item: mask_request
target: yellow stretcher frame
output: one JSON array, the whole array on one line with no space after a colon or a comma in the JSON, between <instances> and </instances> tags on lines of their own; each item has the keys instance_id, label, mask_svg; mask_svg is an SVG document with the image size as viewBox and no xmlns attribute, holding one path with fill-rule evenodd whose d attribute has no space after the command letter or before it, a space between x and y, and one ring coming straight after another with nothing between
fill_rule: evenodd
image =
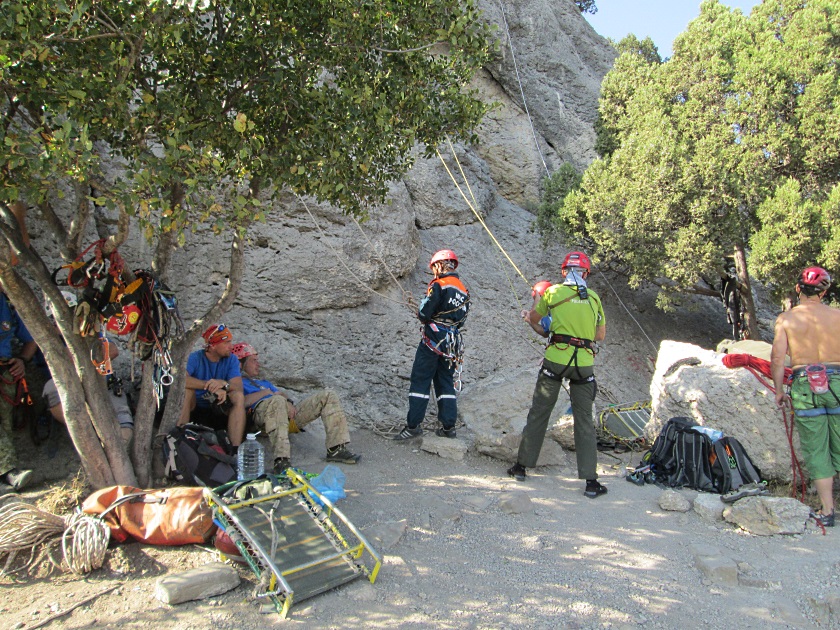
<instances>
[{"instance_id":1,"label":"yellow stretcher frame","mask_svg":"<svg viewBox=\"0 0 840 630\"><path fill-rule=\"evenodd\" d=\"M598 427L599 431L615 440L631 447L646 448L647 444L644 434L644 427L650 419L652 402L648 400L618 405L612 405L599 413ZM618 422L626 431L627 435L621 435L607 425L611 415L615 416Z\"/></svg>"},{"instance_id":2,"label":"yellow stretcher frame","mask_svg":"<svg viewBox=\"0 0 840 630\"><path fill-rule=\"evenodd\" d=\"M264 592L257 593L256 598L269 598L282 617L286 618L295 599L295 592L290 582L295 575L328 563L338 563L343 569L344 577L333 586L312 592L299 599L304 599L364 575L374 584L381 565L381 559L361 533L332 502L309 484L305 477L290 467L286 472L287 489L249 500L231 501L220 496L213 489L205 488L204 494L220 527L228 532L246 562L257 577ZM283 499L291 499L290 505L304 509L335 549L334 553L290 567L279 567L261 541L248 527L236 512L254 506L265 516L259 504L278 501ZM314 499L313 494L323 503L323 507ZM348 566L352 569L353 575L348 574ZM278 513L277 518L282 519L283 515Z\"/></svg>"}]
</instances>

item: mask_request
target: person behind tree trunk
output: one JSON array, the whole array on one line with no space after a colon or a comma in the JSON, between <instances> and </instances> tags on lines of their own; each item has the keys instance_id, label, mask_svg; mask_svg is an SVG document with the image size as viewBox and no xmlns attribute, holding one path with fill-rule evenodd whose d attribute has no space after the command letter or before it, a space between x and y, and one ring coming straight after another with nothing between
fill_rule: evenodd
<instances>
[{"instance_id":1,"label":"person behind tree trunk","mask_svg":"<svg viewBox=\"0 0 840 630\"><path fill-rule=\"evenodd\" d=\"M457 414L455 376L462 352L461 332L470 308L469 292L455 271L459 264L457 256L452 250L442 250L433 254L429 266L435 277L429 284L427 292L418 309L418 317L423 324L422 338L417 348L410 378L409 406L405 428L393 439L405 440L421 436L423 431L420 425L424 419L433 382L438 406L438 419L442 426L436 430L436 435L455 439Z\"/></svg>"},{"instance_id":2,"label":"person behind tree trunk","mask_svg":"<svg viewBox=\"0 0 840 630\"><path fill-rule=\"evenodd\" d=\"M594 374L595 342L603 340L606 333L604 312L599 296L585 285L592 265L584 252L572 252L565 257L562 267L564 282L546 289L534 308L529 312L528 323L536 333L543 334L545 318L550 317L549 341L537 381L526 425L523 431L516 463L506 472L520 482L526 480L526 468L535 466L541 450L550 417L558 397L564 379L568 379L574 422L575 446L579 479L586 479L585 496L592 499L607 493L607 489L597 481L597 441L593 420L593 405L597 389Z\"/></svg>"},{"instance_id":3,"label":"person behind tree trunk","mask_svg":"<svg viewBox=\"0 0 840 630\"><path fill-rule=\"evenodd\" d=\"M268 381L259 379L260 367L257 351L248 343L236 343L231 351L239 359L245 397L245 405L256 427L266 432L272 445L274 462L273 467L274 474L282 474L291 464L289 432L292 425L297 429L304 427L319 417L322 418L326 434L325 444L327 450L326 461L347 464L356 464L361 458L348 449L350 440L346 417L336 393L329 389L316 391L295 406L291 400Z\"/></svg>"},{"instance_id":4,"label":"person behind tree trunk","mask_svg":"<svg viewBox=\"0 0 840 630\"><path fill-rule=\"evenodd\" d=\"M835 516L833 489L833 477L840 469L840 334L840 310L825 305L821 302L831 284L831 277L824 268L810 267L803 270L795 287L800 303L777 317L771 356L771 372L776 392L775 401L780 407L791 401L799 436L802 455L821 502L821 511L815 516L825 526L835 526ZM785 356L789 355L793 374L788 395L784 386Z\"/></svg>"},{"instance_id":5,"label":"person behind tree trunk","mask_svg":"<svg viewBox=\"0 0 840 630\"><path fill-rule=\"evenodd\" d=\"M238 359L232 355L232 335L230 329L222 323L207 328L202 335L205 341L205 349L193 352L189 357L187 363L186 394L178 426L189 423L193 412L197 410L204 414L204 420L213 424L212 415L223 415L227 417L227 432L232 445L238 447L245 438L245 412L243 388Z\"/></svg>"},{"instance_id":6,"label":"person behind tree trunk","mask_svg":"<svg viewBox=\"0 0 840 630\"><path fill-rule=\"evenodd\" d=\"M33 471L27 469L21 470L17 468L17 457L12 435L14 409L18 402L18 385L24 377L33 387L35 375L31 360L38 348L34 340L5 294L0 291L0 494L21 490L31 482ZM20 351L14 353L14 339L21 343Z\"/></svg>"}]
</instances>

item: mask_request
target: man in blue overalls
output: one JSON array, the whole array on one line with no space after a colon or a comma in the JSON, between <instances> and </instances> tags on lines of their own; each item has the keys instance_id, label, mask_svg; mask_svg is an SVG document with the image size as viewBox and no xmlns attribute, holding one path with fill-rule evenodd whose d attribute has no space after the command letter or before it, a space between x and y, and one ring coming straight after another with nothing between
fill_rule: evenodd
<instances>
[{"instance_id":1,"label":"man in blue overalls","mask_svg":"<svg viewBox=\"0 0 840 630\"><path fill-rule=\"evenodd\" d=\"M406 440L422 435L423 431L420 426L425 416L433 382L438 406L438 419L442 426L436 430L436 435L455 439L457 414L455 378L456 368L460 374L461 357L463 348L460 331L464 324L469 311L469 292L455 271L458 266L458 257L452 250L440 250L432 256L429 266L435 277L429 284L427 292L418 309L418 317L423 324L422 338L417 348L410 379L409 406L405 428L396 436L395 440Z\"/></svg>"}]
</instances>

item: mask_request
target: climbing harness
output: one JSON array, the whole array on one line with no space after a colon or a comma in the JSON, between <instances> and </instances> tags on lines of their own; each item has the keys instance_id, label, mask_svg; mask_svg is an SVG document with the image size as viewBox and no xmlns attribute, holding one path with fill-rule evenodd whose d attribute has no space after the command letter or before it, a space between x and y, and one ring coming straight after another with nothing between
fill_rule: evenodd
<instances>
[{"instance_id":1,"label":"climbing harness","mask_svg":"<svg viewBox=\"0 0 840 630\"><path fill-rule=\"evenodd\" d=\"M456 392L461 392L462 388L463 356L465 346L460 331L457 327L433 321L427 325L435 332L442 331L446 335L436 343L425 334L425 326L421 328L422 343L429 349L446 360L449 367L454 369L454 387Z\"/></svg>"},{"instance_id":2,"label":"climbing harness","mask_svg":"<svg viewBox=\"0 0 840 630\"><path fill-rule=\"evenodd\" d=\"M598 352L597 344L592 340L574 337L569 335L561 334L552 334L549 340L550 344L560 347L564 346L568 347L570 346L576 349L583 348L590 352L594 357Z\"/></svg>"}]
</instances>

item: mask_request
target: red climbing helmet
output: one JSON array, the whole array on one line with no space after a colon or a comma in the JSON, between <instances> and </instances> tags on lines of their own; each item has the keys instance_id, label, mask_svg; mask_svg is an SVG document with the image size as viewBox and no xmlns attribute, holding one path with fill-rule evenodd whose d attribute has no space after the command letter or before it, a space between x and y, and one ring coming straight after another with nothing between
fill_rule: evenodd
<instances>
[{"instance_id":1,"label":"red climbing helmet","mask_svg":"<svg viewBox=\"0 0 840 630\"><path fill-rule=\"evenodd\" d=\"M542 296L549 287L552 286L552 283L548 281L540 281L535 284L532 289L532 297Z\"/></svg>"},{"instance_id":2,"label":"red climbing helmet","mask_svg":"<svg viewBox=\"0 0 840 630\"><path fill-rule=\"evenodd\" d=\"M441 261L445 261L449 260L454 262L454 266L456 269L459 263L458 258L454 251L446 249L437 252L433 255L429 264L429 267L432 268L434 264Z\"/></svg>"},{"instance_id":3,"label":"red climbing helmet","mask_svg":"<svg viewBox=\"0 0 840 630\"><path fill-rule=\"evenodd\" d=\"M800 285L816 288L820 292L829 288L832 282L830 274L824 269L820 267L814 266L804 269L800 275L799 282Z\"/></svg>"},{"instance_id":4,"label":"red climbing helmet","mask_svg":"<svg viewBox=\"0 0 840 630\"><path fill-rule=\"evenodd\" d=\"M213 346L223 342L232 340L232 334L229 328L223 324L215 324L208 327L202 334L202 336L208 346Z\"/></svg>"},{"instance_id":5,"label":"red climbing helmet","mask_svg":"<svg viewBox=\"0 0 840 630\"><path fill-rule=\"evenodd\" d=\"M250 356L255 356L258 354L254 348L248 343L240 342L233 345L232 350L232 354L236 356L239 360L243 360Z\"/></svg>"},{"instance_id":6,"label":"red climbing helmet","mask_svg":"<svg viewBox=\"0 0 840 630\"><path fill-rule=\"evenodd\" d=\"M578 251L573 251L566 256L562 264L561 269L566 269L572 267L578 267L583 269L587 272L590 272L591 268L591 261L585 253Z\"/></svg>"}]
</instances>

